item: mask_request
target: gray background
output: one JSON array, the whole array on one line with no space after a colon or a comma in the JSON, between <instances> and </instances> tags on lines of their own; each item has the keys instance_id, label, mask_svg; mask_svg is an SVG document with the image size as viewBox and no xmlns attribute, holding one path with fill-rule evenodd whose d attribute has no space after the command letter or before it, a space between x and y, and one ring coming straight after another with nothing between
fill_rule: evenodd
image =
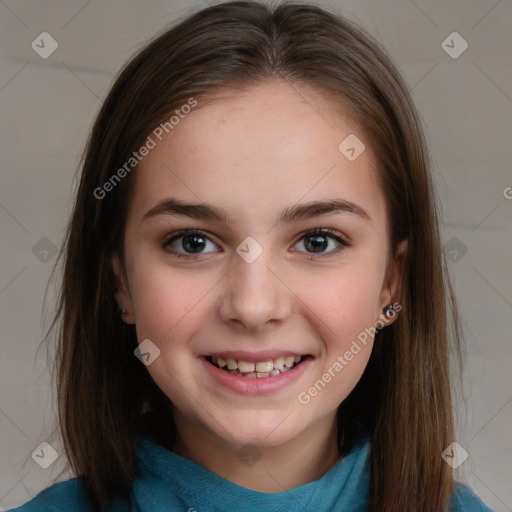
<instances>
[{"instance_id":1,"label":"gray background","mask_svg":"<svg viewBox=\"0 0 512 512\"><path fill-rule=\"evenodd\" d=\"M0 387L0 511L25 502L56 479L70 479L55 425L55 410L44 348L35 354L43 333L42 299L71 207L77 166L91 123L120 66L165 24L207 5L204 1L56 1L0 0L1 74L0 78L1 146L0 228L2 236L0 278L1 344ZM512 249L512 130L510 126L512 107L512 4L511 0L389 1L331 1L317 4L331 7L362 25L388 49L405 76L423 118L434 163L435 179L443 217L442 233L458 297L467 344L463 393L468 408L458 425L458 442L470 455L456 471L457 478L468 483L495 512L512 511L511 429L512 421L512 275L510 268ZM59 43L56 51L44 60L30 45L43 32L47 32ZM469 43L466 51L454 59L443 49L442 42L455 30ZM60 455L48 469L41 468L30 455L45 441ZM48 301L50 314L54 303L55 289L50 287ZM448 42L454 52L462 49L461 41Z\"/></svg>"}]
</instances>

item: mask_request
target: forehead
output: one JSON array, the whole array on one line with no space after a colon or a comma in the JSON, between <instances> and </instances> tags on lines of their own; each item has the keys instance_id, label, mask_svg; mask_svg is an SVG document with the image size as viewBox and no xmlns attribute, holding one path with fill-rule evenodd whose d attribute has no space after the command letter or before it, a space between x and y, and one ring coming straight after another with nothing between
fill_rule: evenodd
<instances>
[{"instance_id":1,"label":"forehead","mask_svg":"<svg viewBox=\"0 0 512 512\"><path fill-rule=\"evenodd\" d=\"M206 202L217 205L232 213L237 222L254 223L274 219L284 206L303 201L340 197L361 205L372 216L383 216L384 202L376 177L375 163L370 147L357 123L343 112L343 106L331 96L307 86L278 81L271 81L243 90L223 89L206 101L198 101L198 106L179 120L170 133L151 150L134 173L135 185L130 210L133 215L141 216L158 201L171 196L195 202ZM351 162L338 147L349 136L356 136L365 146L365 150Z\"/></svg>"}]
</instances>

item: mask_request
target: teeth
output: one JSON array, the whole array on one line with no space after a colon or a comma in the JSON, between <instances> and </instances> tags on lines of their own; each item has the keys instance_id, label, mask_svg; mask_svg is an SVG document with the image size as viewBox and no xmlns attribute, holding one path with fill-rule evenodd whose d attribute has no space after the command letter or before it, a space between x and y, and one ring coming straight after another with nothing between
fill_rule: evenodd
<instances>
[{"instance_id":1,"label":"teeth","mask_svg":"<svg viewBox=\"0 0 512 512\"><path fill-rule=\"evenodd\" d=\"M260 362L256 363L256 371L259 372L268 372L272 371L273 367L273 362L274 361L270 360L268 361ZM239 368L240 371L244 371L243 370Z\"/></svg>"},{"instance_id":2,"label":"teeth","mask_svg":"<svg viewBox=\"0 0 512 512\"><path fill-rule=\"evenodd\" d=\"M254 372L256 368L259 371L263 371L258 368L255 367L258 366L254 363L241 360L239 360L237 364L238 370L243 373L247 373Z\"/></svg>"},{"instance_id":3,"label":"teeth","mask_svg":"<svg viewBox=\"0 0 512 512\"><path fill-rule=\"evenodd\" d=\"M273 368L277 370L277 369L281 369L284 365L285 359L284 357L279 357L273 360Z\"/></svg>"},{"instance_id":4,"label":"teeth","mask_svg":"<svg viewBox=\"0 0 512 512\"><path fill-rule=\"evenodd\" d=\"M294 365L295 361L295 360L294 356L288 356L290 357L286 357L285 360L284 365L289 368L290 368Z\"/></svg>"},{"instance_id":5,"label":"teeth","mask_svg":"<svg viewBox=\"0 0 512 512\"><path fill-rule=\"evenodd\" d=\"M290 370L293 366L301 361L302 356L298 355L297 356L279 357L273 360L257 362L256 363L243 360L227 359L213 357L211 358L213 363L220 368L224 368L227 366L226 370L234 374L244 373L246 377L264 377L273 376Z\"/></svg>"}]
</instances>

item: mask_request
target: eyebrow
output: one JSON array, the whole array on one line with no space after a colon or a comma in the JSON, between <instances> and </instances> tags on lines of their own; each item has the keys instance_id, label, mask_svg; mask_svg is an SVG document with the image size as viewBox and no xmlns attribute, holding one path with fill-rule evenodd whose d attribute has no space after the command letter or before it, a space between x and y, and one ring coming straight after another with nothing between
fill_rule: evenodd
<instances>
[{"instance_id":1,"label":"eyebrow","mask_svg":"<svg viewBox=\"0 0 512 512\"><path fill-rule=\"evenodd\" d=\"M306 219L334 213L343 212L353 214L367 221L371 221L370 216L359 206L349 201L341 199L332 199L321 201L314 201L302 204L294 205L285 208L277 220L277 223L290 223ZM179 215L201 220L208 220L217 221L227 224L230 222L230 217L223 208L218 207L204 203L187 203L173 198L169 198L161 201L143 215L143 220L160 215Z\"/></svg>"}]
</instances>

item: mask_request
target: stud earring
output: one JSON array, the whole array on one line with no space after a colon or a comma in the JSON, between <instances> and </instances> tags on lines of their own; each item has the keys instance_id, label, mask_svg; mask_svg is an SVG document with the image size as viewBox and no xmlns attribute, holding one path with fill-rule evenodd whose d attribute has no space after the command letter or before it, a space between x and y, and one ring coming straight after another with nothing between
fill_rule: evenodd
<instances>
[{"instance_id":1,"label":"stud earring","mask_svg":"<svg viewBox=\"0 0 512 512\"><path fill-rule=\"evenodd\" d=\"M392 306L391 304L383 308L383 312L387 318L391 318L393 317L395 313L394 311L393 304Z\"/></svg>"},{"instance_id":2,"label":"stud earring","mask_svg":"<svg viewBox=\"0 0 512 512\"><path fill-rule=\"evenodd\" d=\"M121 316L123 316L127 314L127 310L123 308L120 312Z\"/></svg>"}]
</instances>

